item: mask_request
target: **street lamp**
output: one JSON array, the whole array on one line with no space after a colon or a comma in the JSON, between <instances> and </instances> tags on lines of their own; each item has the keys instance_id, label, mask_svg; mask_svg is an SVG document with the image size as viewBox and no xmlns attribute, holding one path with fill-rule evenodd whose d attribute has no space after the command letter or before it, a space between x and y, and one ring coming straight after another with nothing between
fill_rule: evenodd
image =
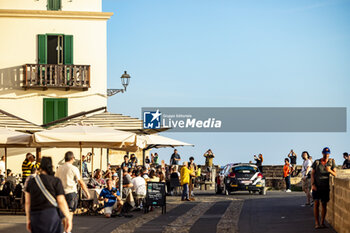
<instances>
[{"instance_id":1,"label":"street lamp","mask_svg":"<svg viewBox=\"0 0 350 233\"><path fill-rule=\"evenodd\" d=\"M114 95L120 92L123 93L125 92L128 85L129 85L130 79L131 78L129 74L127 74L127 71L124 71L124 73L121 77L121 82L124 87L124 89L107 89L107 96L109 97Z\"/></svg>"}]
</instances>

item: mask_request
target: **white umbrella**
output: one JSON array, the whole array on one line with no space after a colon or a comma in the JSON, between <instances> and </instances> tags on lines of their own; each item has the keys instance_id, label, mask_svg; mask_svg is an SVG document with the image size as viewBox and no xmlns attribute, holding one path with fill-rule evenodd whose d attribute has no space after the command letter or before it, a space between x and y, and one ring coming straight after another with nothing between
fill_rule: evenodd
<instances>
[{"instance_id":1,"label":"white umbrella","mask_svg":"<svg viewBox=\"0 0 350 233\"><path fill-rule=\"evenodd\" d=\"M31 137L31 135L29 134L19 132L5 128L0 128L0 146L3 147L16 147L25 146L29 145Z\"/></svg>"},{"instance_id":2,"label":"white umbrella","mask_svg":"<svg viewBox=\"0 0 350 233\"><path fill-rule=\"evenodd\" d=\"M138 136L138 140L143 141L139 143L144 143L146 148L148 149L153 148L174 147L183 146L194 146L194 145L167 137L158 135L157 134L153 134L151 135L142 135Z\"/></svg>"},{"instance_id":3,"label":"white umbrella","mask_svg":"<svg viewBox=\"0 0 350 233\"><path fill-rule=\"evenodd\" d=\"M3 147L5 151L5 176L7 176L7 148L10 147L21 147L28 146L30 142L31 138L31 135L29 134L19 132L5 128L0 128L0 147Z\"/></svg>"},{"instance_id":4,"label":"white umbrella","mask_svg":"<svg viewBox=\"0 0 350 233\"><path fill-rule=\"evenodd\" d=\"M154 134L150 135L142 135L138 136L138 141L141 141L138 143L142 143L144 144L143 155L143 164L145 160L145 151L152 148L162 148L169 147L188 146L193 146L195 145L191 144L177 140L163 136L157 135L158 134Z\"/></svg>"},{"instance_id":5,"label":"white umbrella","mask_svg":"<svg viewBox=\"0 0 350 233\"><path fill-rule=\"evenodd\" d=\"M136 151L139 147L143 147L138 143L137 136L135 133L94 126L85 126L77 125L75 126L68 126L60 128L56 128L39 132L34 133L33 140L33 146L42 147L53 147L76 148L80 148L80 161L82 161L82 148L89 148L93 147L106 148L111 148L119 150L132 151ZM80 164L80 169L81 171L82 162ZM101 158L102 156L102 148L101 150Z\"/></svg>"},{"instance_id":6,"label":"white umbrella","mask_svg":"<svg viewBox=\"0 0 350 233\"><path fill-rule=\"evenodd\" d=\"M79 125L75 126L68 126L60 128L55 128L50 130L46 130L39 132L34 133L34 138L33 144L34 146L51 147L63 147L67 148L72 147L95 147L119 149L124 149L129 147L133 147L138 145L137 138L135 133L128 132L94 126L82 126Z\"/></svg>"}]
</instances>

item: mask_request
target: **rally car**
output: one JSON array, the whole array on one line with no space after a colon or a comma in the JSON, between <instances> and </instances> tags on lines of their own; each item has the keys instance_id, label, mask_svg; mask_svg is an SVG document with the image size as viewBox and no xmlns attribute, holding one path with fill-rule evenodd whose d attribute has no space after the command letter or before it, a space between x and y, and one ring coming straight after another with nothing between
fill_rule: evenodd
<instances>
[{"instance_id":1,"label":"rally car","mask_svg":"<svg viewBox=\"0 0 350 233\"><path fill-rule=\"evenodd\" d=\"M260 195L266 195L265 181L264 177L256 165L247 163L237 163L235 164L228 164L224 167L216 178L215 190L217 194L223 193L227 195L234 191L249 191L249 193L254 192L259 192Z\"/></svg>"}]
</instances>

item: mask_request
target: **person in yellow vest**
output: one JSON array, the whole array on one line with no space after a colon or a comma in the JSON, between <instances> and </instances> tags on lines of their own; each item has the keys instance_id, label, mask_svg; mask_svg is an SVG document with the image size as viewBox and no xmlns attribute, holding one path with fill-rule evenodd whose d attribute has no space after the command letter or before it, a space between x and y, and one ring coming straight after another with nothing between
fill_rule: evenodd
<instances>
[{"instance_id":1,"label":"person in yellow vest","mask_svg":"<svg viewBox=\"0 0 350 233\"><path fill-rule=\"evenodd\" d=\"M189 196L189 190L190 176L195 176L195 173L191 171L188 167L188 163L186 162L184 162L180 172L180 182L183 188L183 191L181 200L184 201L190 201Z\"/></svg>"},{"instance_id":2,"label":"person in yellow vest","mask_svg":"<svg viewBox=\"0 0 350 233\"><path fill-rule=\"evenodd\" d=\"M38 169L40 165L40 163L39 162L35 162L35 156L33 154L29 153L26 154L26 159L23 161L22 166L22 183L24 184L28 176L29 177L31 175L32 171L33 168Z\"/></svg>"}]
</instances>

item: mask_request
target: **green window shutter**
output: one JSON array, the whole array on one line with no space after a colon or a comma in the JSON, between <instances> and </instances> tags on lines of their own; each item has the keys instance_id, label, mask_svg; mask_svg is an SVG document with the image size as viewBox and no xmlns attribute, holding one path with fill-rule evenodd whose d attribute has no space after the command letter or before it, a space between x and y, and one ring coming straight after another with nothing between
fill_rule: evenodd
<instances>
[{"instance_id":1,"label":"green window shutter","mask_svg":"<svg viewBox=\"0 0 350 233\"><path fill-rule=\"evenodd\" d=\"M38 63L41 64L47 64L47 35L38 35Z\"/></svg>"},{"instance_id":2,"label":"green window shutter","mask_svg":"<svg viewBox=\"0 0 350 233\"><path fill-rule=\"evenodd\" d=\"M43 99L44 103L43 101L43 123L45 124L54 121L55 117L54 116L55 103L54 99L45 99L47 98Z\"/></svg>"},{"instance_id":3,"label":"green window shutter","mask_svg":"<svg viewBox=\"0 0 350 233\"><path fill-rule=\"evenodd\" d=\"M46 124L51 122L68 116L68 99L66 98L62 98L58 99L54 98L44 98L43 101L43 124Z\"/></svg>"},{"instance_id":4,"label":"green window shutter","mask_svg":"<svg viewBox=\"0 0 350 233\"><path fill-rule=\"evenodd\" d=\"M67 117L68 113L68 99L57 99L57 118L56 120L66 117Z\"/></svg>"},{"instance_id":5,"label":"green window shutter","mask_svg":"<svg viewBox=\"0 0 350 233\"><path fill-rule=\"evenodd\" d=\"M56 11L61 9L61 0L47 0L47 9L50 10L56 10Z\"/></svg>"},{"instance_id":6,"label":"green window shutter","mask_svg":"<svg viewBox=\"0 0 350 233\"><path fill-rule=\"evenodd\" d=\"M73 35L65 35L64 38L64 64L72 65L73 63Z\"/></svg>"}]
</instances>

